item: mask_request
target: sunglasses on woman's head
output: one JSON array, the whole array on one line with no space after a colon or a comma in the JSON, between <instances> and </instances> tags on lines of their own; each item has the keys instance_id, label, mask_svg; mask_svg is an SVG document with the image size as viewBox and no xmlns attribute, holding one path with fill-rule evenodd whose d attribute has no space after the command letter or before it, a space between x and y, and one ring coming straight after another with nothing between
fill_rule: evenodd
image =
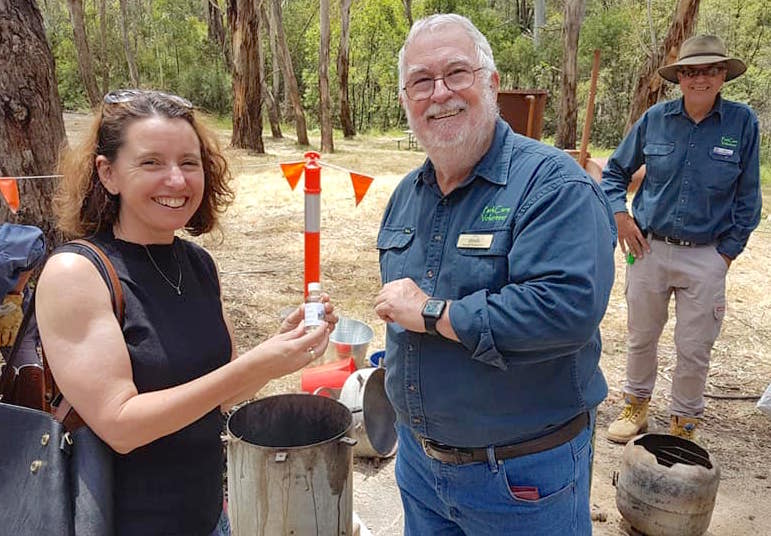
<instances>
[{"instance_id":1,"label":"sunglasses on woman's head","mask_svg":"<svg viewBox=\"0 0 771 536\"><path fill-rule=\"evenodd\" d=\"M122 89L109 92L104 96L103 101L106 104L116 104L130 102L140 97L155 96L187 109L193 109L193 104L188 100L182 97L172 94L151 90L129 89Z\"/></svg>"}]
</instances>

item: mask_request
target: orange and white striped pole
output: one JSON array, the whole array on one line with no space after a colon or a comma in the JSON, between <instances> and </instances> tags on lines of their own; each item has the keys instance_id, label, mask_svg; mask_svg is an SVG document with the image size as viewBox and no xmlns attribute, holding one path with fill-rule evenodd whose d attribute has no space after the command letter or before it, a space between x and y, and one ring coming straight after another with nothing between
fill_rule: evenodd
<instances>
[{"instance_id":1,"label":"orange and white striped pole","mask_svg":"<svg viewBox=\"0 0 771 536\"><path fill-rule=\"evenodd\" d=\"M320 172L322 166L328 166L349 173L352 181L357 206L363 198L374 179L369 176L357 173L350 170L320 161L321 155L317 152L311 151L304 154L305 161L280 163L281 170L293 191L304 171L305 175L304 189L305 195L305 231L304 235L305 245L305 270L304 293L307 298L309 282L320 282L320 236L321 216L320 193L321 195Z\"/></svg>"},{"instance_id":2,"label":"orange and white striped pole","mask_svg":"<svg viewBox=\"0 0 771 536\"><path fill-rule=\"evenodd\" d=\"M321 214L320 196L321 192L320 177L320 171L321 167L319 163L320 153L311 151L304 154L306 160L304 185L305 199L305 272L304 289L306 298L308 296L308 282L320 282L320 236Z\"/></svg>"}]
</instances>

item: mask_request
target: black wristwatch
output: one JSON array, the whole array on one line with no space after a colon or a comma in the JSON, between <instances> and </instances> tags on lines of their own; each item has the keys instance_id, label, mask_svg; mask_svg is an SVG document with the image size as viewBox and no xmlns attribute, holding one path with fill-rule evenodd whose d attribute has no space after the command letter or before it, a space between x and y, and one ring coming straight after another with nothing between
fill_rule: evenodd
<instances>
[{"instance_id":1,"label":"black wristwatch","mask_svg":"<svg viewBox=\"0 0 771 536\"><path fill-rule=\"evenodd\" d=\"M422 311L422 315L424 319L425 327L426 332L434 336L439 335L436 329L436 324L442 315L447 303L445 299L430 298L425 301Z\"/></svg>"}]
</instances>

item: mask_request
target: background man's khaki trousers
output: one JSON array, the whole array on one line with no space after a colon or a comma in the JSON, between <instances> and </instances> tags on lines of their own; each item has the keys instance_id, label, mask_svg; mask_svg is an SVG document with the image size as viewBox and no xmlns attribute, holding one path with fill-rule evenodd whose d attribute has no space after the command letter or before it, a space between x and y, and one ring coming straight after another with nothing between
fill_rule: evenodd
<instances>
[{"instance_id":1,"label":"background man's khaki trousers","mask_svg":"<svg viewBox=\"0 0 771 536\"><path fill-rule=\"evenodd\" d=\"M659 338L667 321L670 297L674 294L676 319L674 338L677 355L677 363L673 376L670 413L674 415L700 417L704 408L703 393L707 377L712 346L719 333L725 312L725 284L727 265L713 245L687 247L672 245L648 238L652 252L627 267L625 292L628 306L628 344L627 377L624 391L637 397L650 397L656 381L658 357L657 352Z\"/></svg>"}]
</instances>

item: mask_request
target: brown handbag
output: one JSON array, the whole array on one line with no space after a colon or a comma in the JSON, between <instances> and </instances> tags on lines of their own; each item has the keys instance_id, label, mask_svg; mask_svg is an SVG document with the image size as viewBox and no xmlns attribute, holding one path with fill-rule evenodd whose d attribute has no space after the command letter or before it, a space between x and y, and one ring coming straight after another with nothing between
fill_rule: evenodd
<instances>
[{"instance_id":1,"label":"brown handbag","mask_svg":"<svg viewBox=\"0 0 771 536\"><path fill-rule=\"evenodd\" d=\"M33 297L26 312L14 344L0 378L0 496L5 498L0 504L0 527L15 535L36 535L46 531L64 535L91 536L106 536L114 533L112 509L112 450L95 435L61 394L48 367L38 330ZM88 240L76 240L66 244L68 250L81 249L90 251L98 262L97 266L110 290L114 312L119 323L123 323L124 303L121 285L113 264L98 246Z\"/></svg>"}]
</instances>

